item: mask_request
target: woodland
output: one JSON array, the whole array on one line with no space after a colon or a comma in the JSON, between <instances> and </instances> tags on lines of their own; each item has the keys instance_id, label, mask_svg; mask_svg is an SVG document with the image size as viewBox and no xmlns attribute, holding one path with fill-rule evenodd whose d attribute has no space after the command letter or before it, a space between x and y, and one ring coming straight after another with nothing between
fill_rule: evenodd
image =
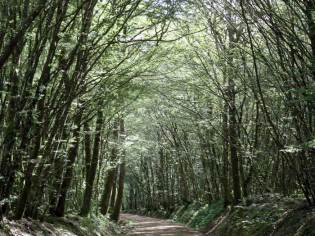
<instances>
[{"instance_id":1,"label":"woodland","mask_svg":"<svg viewBox=\"0 0 315 236\"><path fill-rule=\"evenodd\" d=\"M306 209L314 209L315 203L315 0L0 0L0 221L6 219L19 220L23 218L44 220L48 215L56 219L76 215L84 218L99 215L118 223L122 211L145 214L154 213L168 217L180 207L197 203L210 204L220 201L224 210L248 203L257 196L278 196L280 202L285 198L301 199Z\"/></svg>"}]
</instances>

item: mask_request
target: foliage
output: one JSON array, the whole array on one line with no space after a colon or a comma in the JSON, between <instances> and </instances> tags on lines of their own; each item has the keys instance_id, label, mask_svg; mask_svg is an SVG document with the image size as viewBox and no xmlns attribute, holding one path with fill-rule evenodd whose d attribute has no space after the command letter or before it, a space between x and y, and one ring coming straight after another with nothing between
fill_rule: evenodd
<instances>
[{"instance_id":1,"label":"foliage","mask_svg":"<svg viewBox=\"0 0 315 236\"><path fill-rule=\"evenodd\" d=\"M280 205L270 209L262 206L252 210L248 209L254 196L270 194L279 196L279 201L285 201L285 196L303 195L310 208L315 205L314 123L315 37L314 1L214 0L183 1L175 0L112 0L108 1L90 0L21 0L17 1L1 1L0 6L0 217L44 219L49 215L58 219L70 214L77 214L94 222L93 214L100 214L118 222L121 209L134 212L169 215L182 205L176 215L178 220L201 228L224 210L233 207L230 218L234 222L233 229L247 230L248 234L269 231L270 222L278 217L277 208L282 209ZM242 202L248 205L237 208ZM254 222L246 222L249 217Z\"/></svg>"},{"instance_id":2,"label":"foliage","mask_svg":"<svg viewBox=\"0 0 315 236\"><path fill-rule=\"evenodd\" d=\"M196 202L187 206L183 206L178 209L172 216L172 219L177 222L184 223L193 228L199 229L203 229L207 226L218 217L225 211L222 200L221 200L208 204L204 205L201 203Z\"/></svg>"},{"instance_id":3,"label":"foliage","mask_svg":"<svg viewBox=\"0 0 315 236\"><path fill-rule=\"evenodd\" d=\"M288 235L307 235L307 228L311 231L315 228L310 225L310 219L313 219L314 214L310 213L310 210L305 208L305 205L297 198L292 198L285 201L281 201L275 196L271 197L266 194L266 198L254 200L249 206L241 205L235 207L224 221L216 227L216 229L211 233L214 235L254 235L259 236L272 234L277 236ZM296 202L293 205L292 202Z\"/></svg>"},{"instance_id":4,"label":"foliage","mask_svg":"<svg viewBox=\"0 0 315 236\"><path fill-rule=\"evenodd\" d=\"M209 224L209 222L213 222L218 216L222 215L225 210L224 208L224 204L222 200L219 200L219 201L209 204L207 204L198 210L194 215L189 222L189 226L194 227L192 228L202 229L206 228Z\"/></svg>"}]
</instances>

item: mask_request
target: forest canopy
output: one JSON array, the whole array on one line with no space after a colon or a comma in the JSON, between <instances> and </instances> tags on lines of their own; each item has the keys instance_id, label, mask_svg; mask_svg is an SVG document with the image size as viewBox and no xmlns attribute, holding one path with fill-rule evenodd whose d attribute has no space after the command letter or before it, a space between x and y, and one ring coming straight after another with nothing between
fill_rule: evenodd
<instances>
[{"instance_id":1,"label":"forest canopy","mask_svg":"<svg viewBox=\"0 0 315 236\"><path fill-rule=\"evenodd\" d=\"M46 215L62 217L67 213L75 213L83 217L99 213L118 221L121 210L149 209L153 211L173 212L177 207L197 201L208 203L222 200L225 207L239 204L252 196L268 193L284 196L302 196L310 207L315 205L315 116L315 0L61 0L12 0L0 1L0 218L9 216L19 220L23 217L40 218Z\"/></svg>"}]
</instances>

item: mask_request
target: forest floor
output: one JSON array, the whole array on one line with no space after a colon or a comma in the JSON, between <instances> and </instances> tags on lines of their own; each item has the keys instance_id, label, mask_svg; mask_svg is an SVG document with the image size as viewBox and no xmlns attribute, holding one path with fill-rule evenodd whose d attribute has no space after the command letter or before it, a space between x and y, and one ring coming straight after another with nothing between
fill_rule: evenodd
<instances>
[{"instance_id":1,"label":"forest floor","mask_svg":"<svg viewBox=\"0 0 315 236\"><path fill-rule=\"evenodd\" d=\"M303 198L297 196L285 197L278 194L264 194L262 195L253 196L246 201L232 208L225 209L222 201L219 201L204 205L197 202L179 208L172 216L172 220L185 224L189 227L199 230L207 235L216 236L293 236L315 236L315 208L307 205Z\"/></svg>"},{"instance_id":2,"label":"forest floor","mask_svg":"<svg viewBox=\"0 0 315 236\"><path fill-rule=\"evenodd\" d=\"M0 221L0 236L49 236L47 235L56 236L107 236L120 235L123 233L119 230L121 229L118 225L111 222L105 217L100 215L97 216L93 215L90 217L83 218L78 216L74 216L61 217L63 218L49 217L42 221L23 218L23 219L16 221L12 221L5 218L3 221Z\"/></svg>"},{"instance_id":3,"label":"forest floor","mask_svg":"<svg viewBox=\"0 0 315 236\"><path fill-rule=\"evenodd\" d=\"M197 236L202 236L202 234L189 228L182 224L175 223L169 220L160 219L142 216L129 214L124 214L121 216L121 220L129 222L132 227L131 231L126 235L130 236L134 236L138 235L145 236Z\"/></svg>"},{"instance_id":4,"label":"forest floor","mask_svg":"<svg viewBox=\"0 0 315 236\"><path fill-rule=\"evenodd\" d=\"M208 204L196 202L180 207L170 215L162 215L163 211L156 212L143 210L138 212L141 215L148 215L152 217L138 216L136 212L130 212L122 215L122 222L125 226L123 235L136 236L136 235L153 236L157 235L168 236L180 235L187 236L191 235L194 236L206 235L217 236L315 236L315 208L308 206L302 196L295 196L285 197L278 194L261 194L263 195L252 196L237 206L225 208L222 199ZM158 216L171 218L171 220L152 218Z\"/></svg>"}]
</instances>

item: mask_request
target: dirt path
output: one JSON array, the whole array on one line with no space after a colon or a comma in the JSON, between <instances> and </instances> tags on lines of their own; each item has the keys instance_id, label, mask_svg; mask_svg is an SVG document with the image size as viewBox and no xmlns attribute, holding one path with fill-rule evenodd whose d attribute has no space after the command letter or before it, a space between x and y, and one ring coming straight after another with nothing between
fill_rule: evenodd
<instances>
[{"instance_id":1,"label":"dirt path","mask_svg":"<svg viewBox=\"0 0 315 236\"><path fill-rule=\"evenodd\" d=\"M130 236L134 236L138 235L145 236L202 236L202 234L196 231L194 231L190 229L183 225L174 223L168 220L159 219L141 216L128 214L123 214L121 218L121 219L129 221L133 222L132 223L133 229L126 235Z\"/></svg>"}]
</instances>

